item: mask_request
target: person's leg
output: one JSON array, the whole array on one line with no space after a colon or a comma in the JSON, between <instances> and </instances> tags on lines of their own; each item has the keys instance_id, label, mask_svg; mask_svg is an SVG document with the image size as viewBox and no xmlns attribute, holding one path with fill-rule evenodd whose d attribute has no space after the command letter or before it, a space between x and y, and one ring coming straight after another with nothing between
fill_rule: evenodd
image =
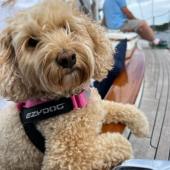
<instances>
[{"instance_id":1,"label":"person's leg","mask_svg":"<svg viewBox=\"0 0 170 170\"><path fill-rule=\"evenodd\" d=\"M94 87L96 87L98 91L101 96L102 100L104 98L112 84L114 79L117 77L124 67L126 53L127 47L127 39L123 39L125 40L121 40L119 44L116 47L115 54L113 56L113 60L115 61L115 65L114 63L112 70L110 70L107 76L107 78L106 78L100 82L96 81L93 83Z\"/></svg>"},{"instance_id":2,"label":"person's leg","mask_svg":"<svg viewBox=\"0 0 170 170\"><path fill-rule=\"evenodd\" d=\"M151 42L153 42L155 38L155 36L154 32L150 26L144 21L140 21L139 26L137 32L142 38Z\"/></svg>"},{"instance_id":3,"label":"person's leg","mask_svg":"<svg viewBox=\"0 0 170 170\"><path fill-rule=\"evenodd\" d=\"M146 21L137 19L133 19L131 20L127 20L124 24L120 29L121 31L126 32L135 32L139 34L142 38L150 42L151 42L152 45L160 47L165 47L167 46L167 42L159 39L160 38L156 38L154 32L150 26L148 25Z\"/></svg>"},{"instance_id":4,"label":"person's leg","mask_svg":"<svg viewBox=\"0 0 170 170\"><path fill-rule=\"evenodd\" d=\"M121 29L120 27L121 31L126 32L136 32L144 39L152 42L155 38L154 32L153 31L150 27L145 21L137 19L133 19L131 20L127 20L122 27Z\"/></svg>"}]
</instances>

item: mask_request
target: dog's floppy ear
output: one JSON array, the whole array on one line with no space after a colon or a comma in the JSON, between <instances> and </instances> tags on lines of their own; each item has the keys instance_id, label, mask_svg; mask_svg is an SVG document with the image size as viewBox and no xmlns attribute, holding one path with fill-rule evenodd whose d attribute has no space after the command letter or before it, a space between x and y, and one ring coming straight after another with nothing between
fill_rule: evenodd
<instances>
[{"instance_id":1,"label":"dog's floppy ear","mask_svg":"<svg viewBox=\"0 0 170 170\"><path fill-rule=\"evenodd\" d=\"M14 51L13 49L11 39L12 41L11 34L11 30L8 28L6 29L0 33L0 64L3 64L9 60L12 59L13 54L14 56Z\"/></svg>"},{"instance_id":2,"label":"dog's floppy ear","mask_svg":"<svg viewBox=\"0 0 170 170\"><path fill-rule=\"evenodd\" d=\"M13 62L14 64L14 51L11 40L11 33L10 29L6 28L8 29L6 29L0 33L0 96L7 97L11 94L12 87L14 89L12 86L14 78L15 72L15 68Z\"/></svg>"},{"instance_id":3,"label":"dog's floppy ear","mask_svg":"<svg viewBox=\"0 0 170 170\"><path fill-rule=\"evenodd\" d=\"M96 23L95 23L85 16L84 15L85 22L84 20L87 31L93 42L94 46L95 65L95 69L93 78L96 80L101 80L107 76L108 72L109 69L110 71L114 63L113 58L113 51L110 40L106 37L104 29L101 26Z\"/></svg>"}]
</instances>

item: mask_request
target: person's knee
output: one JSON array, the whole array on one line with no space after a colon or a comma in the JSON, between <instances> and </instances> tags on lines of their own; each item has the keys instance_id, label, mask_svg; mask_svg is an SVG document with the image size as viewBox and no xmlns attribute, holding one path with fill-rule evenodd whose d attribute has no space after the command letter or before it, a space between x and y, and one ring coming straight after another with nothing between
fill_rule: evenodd
<instances>
[{"instance_id":1,"label":"person's knee","mask_svg":"<svg viewBox=\"0 0 170 170\"><path fill-rule=\"evenodd\" d=\"M139 24L139 28L138 31L142 31L146 29L148 26L149 28L149 26L145 20L141 20Z\"/></svg>"}]
</instances>

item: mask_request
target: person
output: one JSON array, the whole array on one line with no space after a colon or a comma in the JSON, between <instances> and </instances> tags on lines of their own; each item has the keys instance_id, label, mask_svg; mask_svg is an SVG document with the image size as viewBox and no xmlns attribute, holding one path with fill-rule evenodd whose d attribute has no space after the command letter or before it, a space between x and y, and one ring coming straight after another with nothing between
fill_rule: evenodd
<instances>
[{"instance_id":1,"label":"person","mask_svg":"<svg viewBox=\"0 0 170 170\"><path fill-rule=\"evenodd\" d=\"M109 72L106 78L101 81L102 82L96 81L94 81L93 84L94 87L97 88L98 91L102 99L104 99L106 95L114 81L118 76L124 68L125 66L125 62L127 47L127 39L125 39L121 40L115 47L116 51L113 55L113 59L115 62L112 68Z\"/></svg>"},{"instance_id":2,"label":"person","mask_svg":"<svg viewBox=\"0 0 170 170\"><path fill-rule=\"evenodd\" d=\"M165 47L167 46L167 42L159 39L155 37L154 31L152 29L147 23L146 21L138 19L134 16L132 12L128 9L127 5L126 0L105 0L103 8L104 18L104 22L105 26L109 29L119 29L124 32L134 32L138 33L141 37L142 38L150 42L152 46Z\"/></svg>"}]
</instances>

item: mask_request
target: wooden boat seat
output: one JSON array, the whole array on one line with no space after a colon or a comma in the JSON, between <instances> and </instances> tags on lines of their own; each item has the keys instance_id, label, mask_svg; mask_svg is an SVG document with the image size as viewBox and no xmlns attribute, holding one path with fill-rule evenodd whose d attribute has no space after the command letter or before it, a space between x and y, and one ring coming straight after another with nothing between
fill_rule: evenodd
<instances>
[{"instance_id":1,"label":"wooden boat seat","mask_svg":"<svg viewBox=\"0 0 170 170\"><path fill-rule=\"evenodd\" d=\"M138 36L138 34L134 32L123 32L119 30L107 30L106 33L106 35L110 40L119 41L123 39L131 40L137 38Z\"/></svg>"},{"instance_id":2,"label":"wooden boat seat","mask_svg":"<svg viewBox=\"0 0 170 170\"><path fill-rule=\"evenodd\" d=\"M143 53L142 50L135 48L132 52L130 56L128 56L126 62L125 67L120 74L114 81L108 92L105 97L105 99L123 103L135 104L135 102L137 98L143 79L144 75L145 63L145 58ZM125 125L118 123L120 124L108 124L103 126L103 132L118 132L122 133L124 131L125 127Z\"/></svg>"}]
</instances>

